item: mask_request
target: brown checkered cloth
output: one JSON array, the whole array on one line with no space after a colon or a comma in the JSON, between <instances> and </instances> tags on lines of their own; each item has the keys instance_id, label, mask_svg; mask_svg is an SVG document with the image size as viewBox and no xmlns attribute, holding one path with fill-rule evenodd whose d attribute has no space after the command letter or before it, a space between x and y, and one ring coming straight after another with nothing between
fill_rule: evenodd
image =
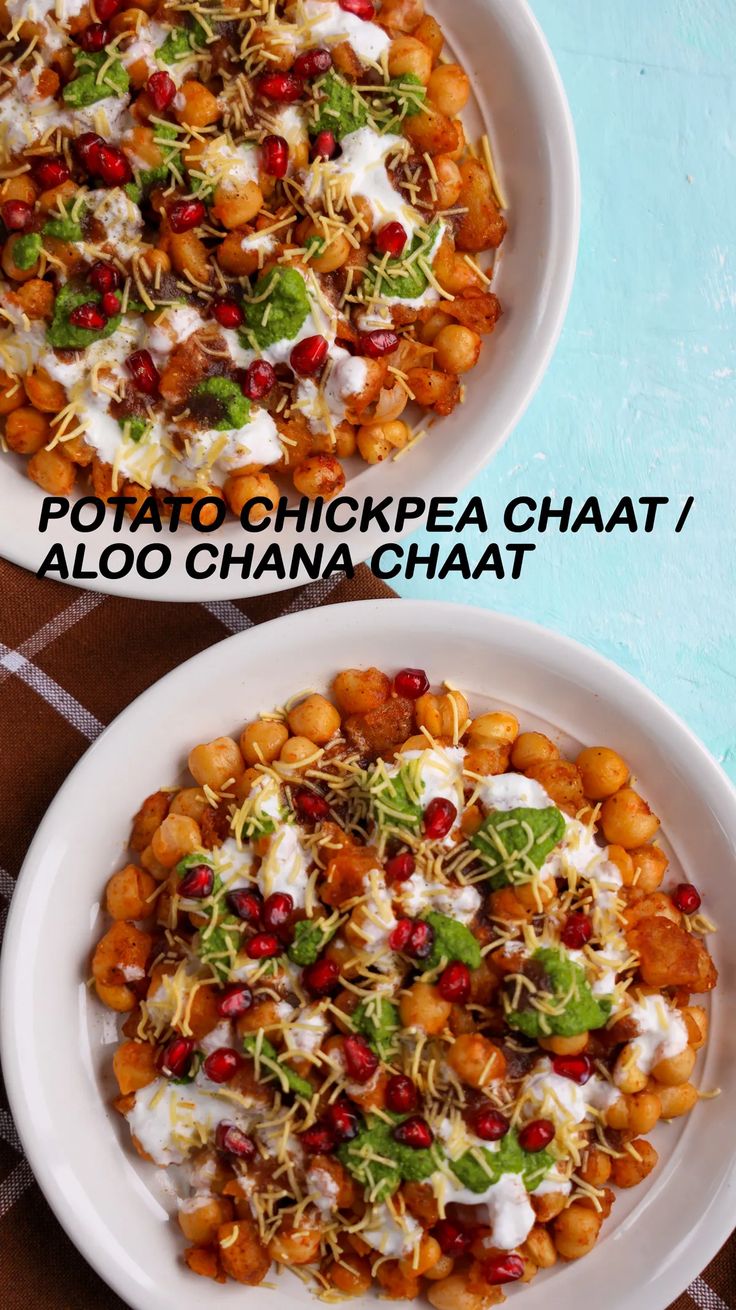
<instances>
[{"instance_id":1,"label":"brown checkered cloth","mask_svg":"<svg viewBox=\"0 0 736 1310\"><path fill-rule=\"evenodd\" d=\"M0 935L14 884L28 845L59 786L88 745L125 706L160 677L196 653L230 635L286 613L341 601L392 597L393 593L361 566L353 581L333 580L251 601L180 605L140 602L73 590L55 582L41 581L0 559L0 791L3 821L0 830ZM0 1084L0 1307L12 1310L127 1310L79 1255L48 1208L27 1164ZM672 1310L736 1310L736 1238L732 1238L704 1273L675 1303Z\"/></svg>"}]
</instances>

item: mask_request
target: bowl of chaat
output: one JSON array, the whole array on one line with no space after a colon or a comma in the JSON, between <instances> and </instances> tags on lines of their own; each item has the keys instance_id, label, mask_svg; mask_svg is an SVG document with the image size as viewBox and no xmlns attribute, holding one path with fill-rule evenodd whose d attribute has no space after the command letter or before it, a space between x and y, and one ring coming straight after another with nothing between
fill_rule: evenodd
<instances>
[{"instance_id":1,"label":"bowl of chaat","mask_svg":"<svg viewBox=\"0 0 736 1310\"><path fill-rule=\"evenodd\" d=\"M151 1174L171 1179L183 1261L195 1275L256 1286L286 1267L328 1301L377 1291L392 1300L425 1296L436 1310L484 1310L548 1271L551 1278L593 1250L618 1202L657 1171L659 1153L648 1137L658 1124L688 1115L704 1095L696 1064L708 1038L707 998L718 976L704 938L713 929L696 886L671 873L657 818L618 750L590 743L566 759L555 739L486 696L479 713L452 681L433 688L421 667L390 673L366 667L337 672L325 694L311 690L238 726L235 734L192 743L185 776L147 796L133 820L128 857L106 884L104 931L92 955L90 986L122 1027L111 1063L127 1137Z\"/></svg>"},{"instance_id":2,"label":"bowl of chaat","mask_svg":"<svg viewBox=\"0 0 736 1310\"><path fill-rule=\"evenodd\" d=\"M285 492L330 499L346 486L345 460L376 464L406 452L464 400L465 384L502 312L493 284L495 258L506 233L505 201L484 123L473 133L463 119L471 96L470 76L447 52L443 28L421 0L201 0L191 4L121 0L5 0L0 9L4 56L0 89L0 317L0 409L6 450L24 458L28 476L49 495L126 496L133 514L145 498L187 497L182 521L207 497L256 520ZM210 499L200 513L204 524L218 511Z\"/></svg>"}]
</instances>

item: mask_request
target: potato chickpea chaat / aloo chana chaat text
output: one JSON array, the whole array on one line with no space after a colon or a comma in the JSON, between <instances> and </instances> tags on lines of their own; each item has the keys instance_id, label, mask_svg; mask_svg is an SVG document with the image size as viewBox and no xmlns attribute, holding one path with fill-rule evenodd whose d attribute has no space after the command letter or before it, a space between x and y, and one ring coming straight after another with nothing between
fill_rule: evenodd
<instances>
[{"instance_id":1,"label":"potato chickpea chaat / aloo chana chaat text","mask_svg":"<svg viewBox=\"0 0 736 1310\"><path fill-rule=\"evenodd\" d=\"M627 763L612 749L592 746L567 762L552 741L503 710L472 717L465 697L451 686L434 695L423 670L403 669L393 679L375 668L338 673L329 699L312 692L246 725L238 741L225 736L194 747L187 762L194 783L148 796L132 824L132 862L111 877L105 899L112 922L94 951L92 974L99 999L126 1016L113 1063L120 1094L116 1102L141 1157L161 1167L177 1165L178 1221L187 1242L186 1263L200 1275L258 1285L274 1263L294 1270L328 1300L366 1291L374 1280L388 1298L415 1298L423 1289L436 1310L482 1310L505 1299L500 1287L591 1251L620 1188L635 1187L655 1168L658 1156L646 1136L660 1120L687 1114L700 1098L691 1077L708 1029L706 1010L691 997L713 989L718 975L701 937L711 928L694 885L663 888L669 859L654 842L660 822L631 784Z\"/></svg>"},{"instance_id":2,"label":"potato chickpea chaat / aloo chana chaat text","mask_svg":"<svg viewBox=\"0 0 736 1310\"><path fill-rule=\"evenodd\" d=\"M288 474L300 495L330 498L346 485L341 461L357 453L371 465L410 448L437 415L448 415L463 398L463 382L502 311L476 256L497 250L507 229L488 138L470 144L459 117L471 93L468 75L445 56L442 28L417 0L44 0L0 0L0 239L0 402L6 448L29 458L28 473L47 493L67 496L83 474L98 496L130 495L136 507L149 495L223 498L237 516L256 496L274 503L280 494L272 474ZM408 421L415 402L426 423ZM254 519L268 512L263 504L247 511Z\"/></svg>"}]
</instances>

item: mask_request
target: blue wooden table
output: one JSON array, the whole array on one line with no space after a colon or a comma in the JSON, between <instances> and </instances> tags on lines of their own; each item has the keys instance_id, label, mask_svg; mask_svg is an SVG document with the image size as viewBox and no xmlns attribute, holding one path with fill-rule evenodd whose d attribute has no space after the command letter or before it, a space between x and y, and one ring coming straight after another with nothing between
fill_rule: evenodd
<instances>
[{"instance_id":1,"label":"blue wooden table","mask_svg":"<svg viewBox=\"0 0 736 1310\"><path fill-rule=\"evenodd\" d=\"M734 504L736 493L736 261L736 0L622 0L608 7L597 0L532 0L564 78L577 130L583 187L583 219L578 277L556 359L530 409L502 452L469 489L498 505L515 496L597 496L612 506L620 496L665 495L679 508L690 494L696 501L683 533L545 536L517 581L398 581L392 583L404 596L449 599L512 613L564 632L613 659L659 694L694 730L736 779Z\"/></svg>"}]
</instances>

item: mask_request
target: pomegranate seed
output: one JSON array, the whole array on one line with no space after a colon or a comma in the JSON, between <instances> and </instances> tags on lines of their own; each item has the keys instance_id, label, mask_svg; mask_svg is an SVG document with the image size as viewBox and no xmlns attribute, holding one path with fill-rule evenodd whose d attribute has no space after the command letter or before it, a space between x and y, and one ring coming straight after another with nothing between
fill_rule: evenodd
<instances>
[{"instance_id":1,"label":"pomegranate seed","mask_svg":"<svg viewBox=\"0 0 736 1310\"><path fill-rule=\"evenodd\" d=\"M158 371L148 350L138 350L129 355L124 361L137 389L146 395L155 395L158 391L160 378Z\"/></svg>"},{"instance_id":2,"label":"pomegranate seed","mask_svg":"<svg viewBox=\"0 0 736 1310\"><path fill-rule=\"evenodd\" d=\"M242 389L245 395L250 399L256 401L261 400L270 393L276 382L276 375L275 370L269 362L264 360L256 360L248 367Z\"/></svg>"},{"instance_id":3,"label":"pomegranate seed","mask_svg":"<svg viewBox=\"0 0 736 1310\"><path fill-rule=\"evenodd\" d=\"M120 283L120 275L114 267L102 261L96 261L91 267L89 277L90 284L100 293L104 295L117 289Z\"/></svg>"},{"instance_id":4,"label":"pomegranate seed","mask_svg":"<svg viewBox=\"0 0 736 1310\"><path fill-rule=\"evenodd\" d=\"M365 21L371 21L375 16L375 7L372 0L339 0L340 7L345 11L352 14Z\"/></svg>"},{"instance_id":5,"label":"pomegranate seed","mask_svg":"<svg viewBox=\"0 0 736 1310\"><path fill-rule=\"evenodd\" d=\"M592 924L588 915L581 912L576 912L569 915L561 932L561 941L564 946L572 950L582 949L592 936Z\"/></svg>"},{"instance_id":6,"label":"pomegranate seed","mask_svg":"<svg viewBox=\"0 0 736 1310\"><path fill-rule=\"evenodd\" d=\"M302 96L304 89L302 79L290 72L272 72L261 75L257 83L257 90L263 98L280 103L292 103Z\"/></svg>"},{"instance_id":7,"label":"pomegranate seed","mask_svg":"<svg viewBox=\"0 0 736 1310\"><path fill-rule=\"evenodd\" d=\"M32 219L33 207L29 204L21 200L11 200L2 204L1 210L2 218L6 228L12 231L20 231L26 228Z\"/></svg>"},{"instance_id":8,"label":"pomegranate seed","mask_svg":"<svg viewBox=\"0 0 736 1310\"><path fill-rule=\"evenodd\" d=\"M522 1277L524 1272L524 1262L521 1257L513 1253L509 1253L495 1256L483 1263L482 1269L483 1277L487 1283L495 1285L505 1284L511 1282L516 1281Z\"/></svg>"},{"instance_id":9,"label":"pomegranate seed","mask_svg":"<svg viewBox=\"0 0 736 1310\"><path fill-rule=\"evenodd\" d=\"M349 1141L354 1139L360 1131L360 1118L353 1106L346 1099L339 1099L327 1108L325 1117L338 1141Z\"/></svg>"},{"instance_id":10,"label":"pomegranate seed","mask_svg":"<svg viewBox=\"0 0 736 1310\"><path fill-rule=\"evenodd\" d=\"M73 143L74 150L82 165L90 172L99 172L100 150L107 143L95 132L86 132L77 137Z\"/></svg>"},{"instance_id":11,"label":"pomegranate seed","mask_svg":"<svg viewBox=\"0 0 736 1310\"><path fill-rule=\"evenodd\" d=\"M204 1061L203 1070L209 1080L219 1084L230 1081L241 1068L243 1061L241 1056L234 1048L220 1047L211 1053Z\"/></svg>"},{"instance_id":12,"label":"pomegranate seed","mask_svg":"<svg viewBox=\"0 0 736 1310\"><path fill-rule=\"evenodd\" d=\"M243 310L234 300L224 298L212 302L212 314L219 325L227 329L235 329L242 325L244 318Z\"/></svg>"},{"instance_id":13,"label":"pomegranate seed","mask_svg":"<svg viewBox=\"0 0 736 1310\"><path fill-rule=\"evenodd\" d=\"M108 318L116 316L120 311L121 307L121 303L117 295L113 292L107 292L102 296L101 303L102 310Z\"/></svg>"},{"instance_id":14,"label":"pomegranate seed","mask_svg":"<svg viewBox=\"0 0 736 1310\"><path fill-rule=\"evenodd\" d=\"M483 1106L472 1115L471 1122L473 1130L478 1137L485 1141L499 1141L509 1132L509 1124L506 1118L497 1110L489 1106Z\"/></svg>"},{"instance_id":15,"label":"pomegranate seed","mask_svg":"<svg viewBox=\"0 0 736 1310\"><path fill-rule=\"evenodd\" d=\"M218 998L217 1005L218 1012L221 1017L234 1019L246 1012L253 1006L253 995L249 986L244 983L235 983L228 986Z\"/></svg>"},{"instance_id":16,"label":"pomegranate seed","mask_svg":"<svg viewBox=\"0 0 736 1310\"><path fill-rule=\"evenodd\" d=\"M176 85L170 75L165 71L158 71L151 74L146 84L146 88L156 110L161 113L172 103L176 95Z\"/></svg>"},{"instance_id":17,"label":"pomegranate seed","mask_svg":"<svg viewBox=\"0 0 736 1310\"><path fill-rule=\"evenodd\" d=\"M263 907L262 897L256 889L236 889L227 894L227 902L230 909L238 918L252 926L260 926Z\"/></svg>"},{"instance_id":18,"label":"pomegranate seed","mask_svg":"<svg viewBox=\"0 0 736 1310\"><path fill-rule=\"evenodd\" d=\"M159 1063L163 1074L170 1077L184 1077L188 1074L195 1049L195 1044L192 1039L183 1037L173 1037L164 1048L161 1054Z\"/></svg>"},{"instance_id":19,"label":"pomegranate seed","mask_svg":"<svg viewBox=\"0 0 736 1310\"><path fill-rule=\"evenodd\" d=\"M298 56L294 63L292 71L298 78L305 80L322 75L330 70L333 65L332 55L328 49L322 48L315 48L304 52Z\"/></svg>"},{"instance_id":20,"label":"pomegranate seed","mask_svg":"<svg viewBox=\"0 0 736 1310\"><path fill-rule=\"evenodd\" d=\"M396 258L403 253L408 240L407 233L401 223L394 221L386 224L376 233L375 240L376 247L381 254L388 254Z\"/></svg>"},{"instance_id":21,"label":"pomegranate seed","mask_svg":"<svg viewBox=\"0 0 736 1310\"><path fill-rule=\"evenodd\" d=\"M414 1149L428 1149L434 1141L434 1136L426 1120L422 1116L414 1115L397 1126L393 1131L393 1137L401 1144Z\"/></svg>"},{"instance_id":22,"label":"pomegranate seed","mask_svg":"<svg viewBox=\"0 0 736 1310\"><path fill-rule=\"evenodd\" d=\"M400 338L396 333L388 329L378 329L373 331L359 334L358 346L362 355L375 359L382 358L394 353L399 348Z\"/></svg>"},{"instance_id":23,"label":"pomegranate seed","mask_svg":"<svg viewBox=\"0 0 736 1310\"><path fill-rule=\"evenodd\" d=\"M701 907L702 899L694 885L687 883L681 883L676 888L672 896L673 904L683 913L689 915L694 913Z\"/></svg>"},{"instance_id":24,"label":"pomegranate seed","mask_svg":"<svg viewBox=\"0 0 736 1310\"><path fill-rule=\"evenodd\" d=\"M126 157L122 151L116 147L105 144L96 147L93 155L94 169L99 175L104 183L110 186L117 186L122 185L130 181L132 177L132 171Z\"/></svg>"},{"instance_id":25,"label":"pomegranate seed","mask_svg":"<svg viewBox=\"0 0 736 1310\"><path fill-rule=\"evenodd\" d=\"M263 921L265 928L272 932L277 932L290 921L294 907L293 898L287 893L276 892L267 897L263 906Z\"/></svg>"},{"instance_id":26,"label":"pomegranate seed","mask_svg":"<svg viewBox=\"0 0 736 1310\"><path fill-rule=\"evenodd\" d=\"M182 877L177 890L181 897L187 899L205 899L211 895L214 884L214 873L211 867L203 863L189 868Z\"/></svg>"},{"instance_id":27,"label":"pomegranate seed","mask_svg":"<svg viewBox=\"0 0 736 1310\"><path fill-rule=\"evenodd\" d=\"M98 305L93 302L87 302L72 310L69 316L70 325L92 331L104 328L107 322L107 318Z\"/></svg>"},{"instance_id":28,"label":"pomegranate seed","mask_svg":"<svg viewBox=\"0 0 736 1310\"><path fill-rule=\"evenodd\" d=\"M378 1057L362 1036L350 1035L345 1038L343 1046L347 1073L352 1080L361 1084L368 1083L375 1074L379 1064Z\"/></svg>"},{"instance_id":29,"label":"pomegranate seed","mask_svg":"<svg viewBox=\"0 0 736 1310\"><path fill-rule=\"evenodd\" d=\"M547 1119L539 1119L527 1123L520 1131L518 1137L519 1143L525 1151L536 1153L544 1149L551 1143L555 1136L555 1128L553 1122Z\"/></svg>"},{"instance_id":30,"label":"pomegranate seed","mask_svg":"<svg viewBox=\"0 0 736 1310\"><path fill-rule=\"evenodd\" d=\"M275 934L262 932L257 934L251 939L246 948L249 958L254 959L270 958L275 956L280 953L281 945L278 938Z\"/></svg>"},{"instance_id":31,"label":"pomegranate seed","mask_svg":"<svg viewBox=\"0 0 736 1310\"><path fill-rule=\"evenodd\" d=\"M299 1140L305 1151L309 1154L328 1154L335 1149L336 1140L333 1132L329 1125L317 1123L299 1135Z\"/></svg>"},{"instance_id":32,"label":"pomegranate seed","mask_svg":"<svg viewBox=\"0 0 736 1310\"><path fill-rule=\"evenodd\" d=\"M289 161L289 145L285 138L271 134L264 138L261 148L261 163L263 171L270 176L279 179L286 177Z\"/></svg>"},{"instance_id":33,"label":"pomegranate seed","mask_svg":"<svg viewBox=\"0 0 736 1310\"><path fill-rule=\"evenodd\" d=\"M467 1253L471 1244L471 1237L452 1221L446 1219L438 1222L432 1231L433 1235L437 1241L443 1254L458 1258Z\"/></svg>"},{"instance_id":34,"label":"pomegranate seed","mask_svg":"<svg viewBox=\"0 0 736 1310\"><path fill-rule=\"evenodd\" d=\"M295 793L293 799L294 806L301 817L312 822L320 822L329 817L330 809L328 802L321 796L306 788L300 788Z\"/></svg>"},{"instance_id":35,"label":"pomegranate seed","mask_svg":"<svg viewBox=\"0 0 736 1310\"><path fill-rule=\"evenodd\" d=\"M201 200L183 200L174 204L170 210L168 216L170 229L176 234L180 234L190 230L202 223L206 216L206 206Z\"/></svg>"},{"instance_id":36,"label":"pomegranate seed","mask_svg":"<svg viewBox=\"0 0 736 1310\"><path fill-rule=\"evenodd\" d=\"M408 943L410 938L413 926L413 920L407 918L403 918L398 921L396 926L389 935L388 942L391 950L400 952L404 950Z\"/></svg>"},{"instance_id":37,"label":"pomegranate seed","mask_svg":"<svg viewBox=\"0 0 736 1310\"><path fill-rule=\"evenodd\" d=\"M108 30L104 23L98 22L90 24L77 34L76 41L85 52L95 53L104 49L108 39Z\"/></svg>"},{"instance_id":38,"label":"pomegranate seed","mask_svg":"<svg viewBox=\"0 0 736 1310\"><path fill-rule=\"evenodd\" d=\"M414 872L415 862L413 855L409 852L402 852L386 861L385 867L386 883L393 884L402 883L408 880Z\"/></svg>"},{"instance_id":39,"label":"pomegranate seed","mask_svg":"<svg viewBox=\"0 0 736 1310\"><path fill-rule=\"evenodd\" d=\"M223 1120L217 1127L215 1135L215 1147L220 1151L249 1161L255 1157L257 1149L254 1140L236 1125Z\"/></svg>"},{"instance_id":40,"label":"pomegranate seed","mask_svg":"<svg viewBox=\"0 0 736 1310\"><path fill-rule=\"evenodd\" d=\"M468 966L458 961L449 964L443 971L438 980L438 990L444 1000L453 1004L465 1004L469 998L471 989L471 975Z\"/></svg>"},{"instance_id":41,"label":"pomegranate seed","mask_svg":"<svg viewBox=\"0 0 736 1310\"><path fill-rule=\"evenodd\" d=\"M388 1109L395 1113L402 1114L408 1114L416 1108L418 1098L415 1084L408 1076L401 1074L391 1076L386 1087L386 1102Z\"/></svg>"},{"instance_id":42,"label":"pomegranate seed","mask_svg":"<svg viewBox=\"0 0 736 1310\"><path fill-rule=\"evenodd\" d=\"M434 942L434 931L430 924L421 919L413 924L406 950L407 954L416 959L426 959L431 953Z\"/></svg>"},{"instance_id":43,"label":"pomegranate seed","mask_svg":"<svg viewBox=\"0 0 736 1310\"><path fill-rule=\"evenodd\" d=\"M58 158L41 160L36 166L36 176L43 189L51 189L60 185L70 178L70 170L64 161Z\"/></svg>"},{"instance_id":44,"label":"pomegranate seed","mask_svg":"<svg viewBox=\"0 0 736 1310\"><path fill-rule=\"evenodd\" d=\"M430 802L425 811L423 825L425 835L431 840L437 840L445 837L451 830L457 817L457 808L453 803L443 797L436 797Z\"/></svg>"},{"instance_id":45,"label":"pomegranate seed","mask_svg":"<svg viewBox=\"0 0 736 1310\"><path fill-rule=\"evenodd\" d=\"M290 356L290 364L295 373L305 376L313 376L319 372L325 364L329 349L328 341L320 335L316 335L303 339L295 345Z\"/></svg>"},{"instance_id":46,"label":"pomegranate seed","mask_svg":"<svg viewBox=\"0 0 736 1310\"><path fill-rule=\"evenodd\" d=\"M95 0L94 7L97 18L104 22L108 22L121 8L123 0Z\"/></svg>"},{"instance_id":47,"label":"pomegranate seed","mask_svg":"<svg viewBox=\"0 0 736 1310\"><path fill-rule=\"evenodd\" d=\"M302 982L308 992L313 995L319 997L327 996L336 991L339 985L339 969L336 963L327 957L323 957L303 969Z\"/></svg>"},{"instance_id":48,"label":"pomegranate seed","mask_svg":"<svg viewBox=\"0 0 736 1310\"><path fill-rule=\"evenodd\" d=\"M405 668L395 675L394 682L394 689L399 696L411 700L416 700L427 692L430 686L429 678L423 669ZM374 337L376 333L368 334Z\"/></svg>"},{"instance_id":49,"label":"pomegranate seed","mask_svg":"<svg viewBox=\"0 0 736 1310\"><path fill-rule=\"evenodd\" d=\"M577 1055L563 1055L555 1056L553 1060L553 1070L555 1074L568 1079L582 1086L588 1082L593 1073L593 1061L586 1055L581 1054Z\"/></svg>"},{"instance_id":50,"label":"pomegranate seed","mask_svg":"<svg viewBox=\"0 0 736 1310\"><path fill-rule=\"evenodd\" d=\"M312 158L328 161L335 157L337 146L335 134L327 129L318 133L314 141L312 148Z\"/></svg>"}]
</instances>

